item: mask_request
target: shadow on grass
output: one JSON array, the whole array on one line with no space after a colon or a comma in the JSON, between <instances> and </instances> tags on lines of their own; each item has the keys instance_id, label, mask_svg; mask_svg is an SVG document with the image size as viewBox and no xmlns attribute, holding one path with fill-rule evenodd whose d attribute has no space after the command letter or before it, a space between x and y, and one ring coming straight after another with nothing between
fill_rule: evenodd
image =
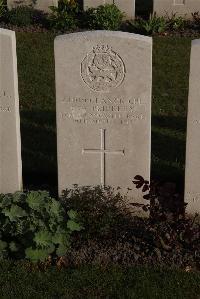
<instances>
[{"instance_id":1,"label":"shadow on grass","mask_svg":"<svg viewBox=\"0 0 200 299\"><path fill-rule=\"evenodd\" d=\"M21 111L21 127L22 149L23 172L24 184L24 188L29 189L45 189L49 190L55 195L57 195L57 160L56 137L56 117L54 111L36 110L31 111Z\"/></svg>"},{"instance_id":2,"label":"shadow on grass","mask_svg":"<svg viewBox=\"0 0 200 299\"><path fill-rule=\"evenodd\" d=\"M21 116L22 154L23 166L24 188L29 189L48 189L53 195L57 196L57 160L56 137L56 117L54 111L47 111L36 110L32 111L22 111ZM183 188L185 153L185 138L186 122L184 117L163 117L154 116L152 120L152 178L157 179L160 181L174 181Z\"/></svg>"},{"instance_id":3,"label":"shadow on grass","mask_svg":"<svg viewBox=\"0 0 200 299\"><path fill-rule=\"evenodd\" d=\"M185 156L186 140L186 121L185 117L171 116L160 117L155 115L152 119L152 178L155 178L159 180L176 182L183 189L184 173Z\"/></svg>"}]
</instances>

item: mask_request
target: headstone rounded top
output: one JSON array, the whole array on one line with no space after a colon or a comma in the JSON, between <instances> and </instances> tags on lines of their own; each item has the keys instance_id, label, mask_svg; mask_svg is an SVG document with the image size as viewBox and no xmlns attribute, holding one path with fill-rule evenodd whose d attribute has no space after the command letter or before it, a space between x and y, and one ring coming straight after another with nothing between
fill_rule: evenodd
<instances>
[{"instance_id":1,"label":"headstone rounded top","mask_svg":"<svg viewBox=\"0 0 200 299\"><path fill-rule=\"evenodd\" d=\"M8 35L11 36L15 36L15 31L10 30L2 28L0 28L0 34Z\"/></svg>"},{"instance_id":2,"label":"headstone rounded top","mask_svg":"<svg viewBox=\"0 0 200 299\"><path fill-rule=\"evenodd\" d=\"M76 40L80 38L88 39L95 38L108 37L112 37L128 39L128 38L146 42L150 44L152 43L152 38L147 36L131 33L119 31L100 30L97 30L93 31L88 31L73 33L57 36L55 40L64 40L68 39L72 40Z\"/></svg>"}]
</instances>

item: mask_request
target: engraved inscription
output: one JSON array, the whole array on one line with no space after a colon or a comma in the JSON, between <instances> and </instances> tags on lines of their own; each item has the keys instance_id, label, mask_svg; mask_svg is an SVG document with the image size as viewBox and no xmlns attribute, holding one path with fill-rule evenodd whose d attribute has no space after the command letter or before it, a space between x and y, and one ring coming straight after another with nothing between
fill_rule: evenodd
<instances>
[{"instance_id":1,"label":"engraved inscription","mask_svg":"<svg viewBox=\"0 0 200 299\"><path fill-rule=\"evenodd\" d=\"M185 0L173 0L173 5L185 5Z\"/></svg>"},{"instance_id":2,"label":"engraved inscription","mask_svg":"<svg viewBox=\"0 0 200 299\"><path fill-rule=\"evenodd\" d=\"M0 106L0 112L11 112L11 109L8 105L7 107Z\"/></svg>"},{"instance_id":3,"label":"engraved inscription","mask_svg":"<svg viewBox=\"0 0 200 299\"><path fill-rule=\"evenodd\" d=\"M62 100L63 108L60 114L62 120L70 120L78 124L114 124L127 125L132 124L136 122L145 120L146 108L146 103L139 98L131 98L127 99L107 97L82 98L80 97L67 97Z\"/></svg>"},{"instance_id":4,"label":"engraved inscription","mask_svg":"<svg viewBox=\"0 0 200 299\"><path fill-rule=\"evenodd\" d=\"M97 92L108 92L117 87L122 83L125 77L125 67L121 57L117 53L113 51L111 47L103 45L101 45L93 48L91 52L86 55L81 64L81 76L86 85L91 89Z\"/></svg>"},{"instance_id":5,"label":"engraved inscription","mask_svg":"<svg viewBox=\"0 0 200 299\"><path fill-rule=\"evenodd\" d=\"M200 200L200 193L193 192L189 192L189 190L186 194L186 196L185 196L187 201L189 201L196 202Z\"/></svg>"},{"instance_id":6,"label":"engraved inscription","mask_svg":"<svg viewBox=\"0 0 200 299\"><path fill-rule=\"evenodd\" d=\"M106 130L104 129L100 129L101 135L101 148L99 149L82 149L82 154L101 154L101 185L104 186L105 186L105 166L106 168L105 162L105 158L106 154L119 155L125 156L125 150L107 150L105 144L105 134Z\"/></svg>"}]
</instances>

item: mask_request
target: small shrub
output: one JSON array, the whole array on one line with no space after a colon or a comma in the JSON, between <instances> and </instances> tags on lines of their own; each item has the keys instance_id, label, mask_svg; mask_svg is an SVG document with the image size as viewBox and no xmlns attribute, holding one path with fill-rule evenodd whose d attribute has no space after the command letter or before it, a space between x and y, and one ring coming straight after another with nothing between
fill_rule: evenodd
<instances>
[{"instance_id":1,"label":"small shrub","mask_svg":"<svg viewBox=\"0 0 200 299\"><path fill-rule=\"evenodd\" d=\"M194 24L198 29L200 26L200 13L198 12L194 12L193 14L192 12L192 16Z\"/></svg>"},{"instance_id":2,"label":"small shrub","mask_svg":"<svg viewBox=\"0 0 200 299\"><path fill-rule=\"evenodd\" d=\"M81 187L75 186L75 189L68 189L64 191L61 199L66 210L72 209L78 211L78 220L83 224L84 228L84 233L86 236L86 238L103 236L110 234L114 230L116 230L119 225L124 222L124 217L126 217L127 210L123 198L120 194L110 187L102 188L101 186L89 187Z\"/></svg>"},{"instance_id":3,"label":"small shrub","mask_svg":"<svg viewBox=\"0 0 200 299\"><path fill-rule=\"evenodd\" d=\"M176 14L173 14L167 21L169 30L173 30L178 31L182 30L186 27L187 21L182 17L181 16L177 17Z\"/></svg>"},{"instance_id":4,"label":"small shrub","mask_svg":"<svg viewBox=\"0 0 200 299\"><path fill-rule=\"evenodd\" d=\"M79 12L79 8L78 4L76 0L60 0L58 4L58 7L50 7L50 8L52 12L50 16L50 21L52 28L63 31L75 29L77 26L78 20L77 16Z\"/></svg>"},{"instance_id":5,"label":"small shrub","mask_svg":"<svg viewBox=\"0 0 200 299\"><path fill-rule=\"evenodd\" d=\"M118 30L121 26L122 25L123 13L119 10L117 6L113 4L112 5L106 4L107 5L102 5L96 8L89 8L86 12L84 18L84 26L85 26L90 29L111 30Z\"/></svg>"},{"instance_id":6,"label":"small shrub","mask_svg":"<svg viewBox=\"0 0 200 299\"><path fill-rule=\"evenodd\" d=\"M167 27L167 22L165 18L163 17L157 17L156 14L154 14L150 16L148 20L146 20L142 18L137 18L129 23L129 24L132 29L133 30L139 33L148 34L162 33L166 31Z\"/></svg>"},{"instance_id":7,"label":"small shrub","mask_svg":"<svg viewBox=\"0 0 200 299\"><path fill-rule=\"evenodd\" d=\"M66 213L60 202L50 197L47 191L33 191L26 193L18 192L14 194L0 194L0 259L7 258L27 258L33 262L44 261L50 256L63 256L66 252L70 245L70 236L72 232L81 230L81 226L76 221L77 216L76 212L71 210Z\"/></svg>"},{"instance_id":8,"label":"small shrub","mask_svg":"<svg viewBox=\"0 0 200 299\"><path fill-rule=\"evenodd\" d=\"M32 7L26 6L19 6L15 8L14 8L7 12L7 19L10 24L21 27L25 26L29 26L33 24L34 22L34 10Z\"/></svg>"},{"instance_id":9,"label":"small shrub","mask_svg":"<svg viewBox=\"0 0 200 299\"><path fill-rule=\"evenodd\" d=\"M4 0L0 0L0 19L1 19L5 16L6 12L6 5Z\"/></svg>"}]
</instances>

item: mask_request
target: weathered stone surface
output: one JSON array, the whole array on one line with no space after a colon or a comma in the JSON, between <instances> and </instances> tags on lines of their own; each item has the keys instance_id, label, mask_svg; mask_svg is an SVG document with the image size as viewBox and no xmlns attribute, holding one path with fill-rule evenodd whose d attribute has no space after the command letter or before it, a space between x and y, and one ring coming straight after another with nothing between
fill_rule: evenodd
<instances>
[{"instance_id":1,"label":"weathered stone surface","mask_svg":"<svg viewBox=\"0 0 200 299\"><path fill-rule=\"evenodd\" d=\"M11 193L22 189L22 177L21 154L20 128L19 109L18 84L17 69L16 46L15 32L8 30L0 29L0 193Z\"/></svg>"},{"instance_id":2,"label":"weathered stone surface","mask_svg":"<svg viewBox=\"0 0 200 299\"><path fill-rule=\"evenodd\" d=\"M186 16L187 18L191 18L192 16L191 14L197 11L200 11L200 1L198 0L154 0L154 12L156 12L158 16L164 15L168 14L169 16L173 13L176 13L177 16Z\"/></svg>"},{"instance_id":3,"label":"weathered stone surface","mask_svg":"<svg viewBox=\"0 0 200 299\"><path fill-rule=\"evenodd\" d=\"M7 0L7 5L9 9L11 9L18 6L23 5L31 5L36 9L41 10L47 12L51 11L49 9L50 6L58 6L58 0L37 0L35 4L33 0Z\"/></svg>"},{"instance_id":4,"label":"weathered stone surface","mask_svg":"<svg viewBox=\"0 0 200 299\"><path fill-rule=\"evenodd\" d=\"M81 186L90 185L109 185L115 187L119 186L125 190L132 188L132 201L144 203L141 192L133 188L132 181L135 175L141 175L148 180L150 176L150 143L151 121L151 96L152 74L152 38L128 33L101 31L69 34L57 37L55 43L56 80L57 100L57 126L58 160L59 192L76 184Z\"/></svg>"},{"instance_id":5,"label":"weathered stone surface","mask_svg":"<svg viewBox=\"0 0 200 299\"><path fill-rule=\"evenodd\" d=\"M83 0L84 2L84 9L87 9L91 7L98 7L99 5L112 4L116 4L119 8L125 15L126 18L129 19L134 19L135 15L135 0Z\"/></svg>"},{"instance_id":6,"label":"weathered stone surface","mask_svg":"<svg viewBox=\"0 0 200 299\"><path fill-rule=\"evenodd\" d=\"M185 200L187 204L187 212L192 214L196 213L200 213L200 83L199 85L200 77L200 40L194 40L192 43L191 57L190 76L188 111L187 136L186 157L185 180Z\"/></svg>"}]
</instances>

